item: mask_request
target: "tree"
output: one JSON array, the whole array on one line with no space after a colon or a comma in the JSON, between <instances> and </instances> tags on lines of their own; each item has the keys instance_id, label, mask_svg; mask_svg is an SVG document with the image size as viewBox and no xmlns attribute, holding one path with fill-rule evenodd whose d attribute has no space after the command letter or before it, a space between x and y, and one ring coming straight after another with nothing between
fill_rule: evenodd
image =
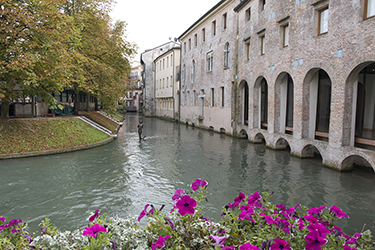
<instances>
[{"instance_id":1,"label":"tree","mask_svg":"<svg viewBox=\"0 0 375 250\"><path fill-rule=\"evenodd\" d=\"M46 100L52 100L47 91L57 92L63 90L63 87L69 85L70 71L73 66L70 62L70 58L71 54L67 46L68 42L74 34L69 26L70 18L59 11L60 0L9 0L0 4L1 10L0 19L0 97L2 100L1 110L2 118L9 118L9 101L20 97L20 94L32 96L40 93Z\"/></svg>"},{"instance_id":2,"label":"tree","mask_svg":"<svg viewBox=\"0 0 375 250\"><path fill-rule=\"evenodd\" d=\"M108 108L113 107L116 101L124 94L127 77L131 69L129 60L135 53L136 49L136 45L125 41L126 22L118 21L113 25L109 14L113 1L97 0L67 0L63 6L64 13L72 16L76 25L80 27L80 44L74 48L79 56L77 60L80 70L76 72L74 79L85 79L82 81L75 81L73 85L77 94L79 90L95 96L99 99L101 104ZM78 112L78 102L75 107Z\"/></svg>"}]
</instances>

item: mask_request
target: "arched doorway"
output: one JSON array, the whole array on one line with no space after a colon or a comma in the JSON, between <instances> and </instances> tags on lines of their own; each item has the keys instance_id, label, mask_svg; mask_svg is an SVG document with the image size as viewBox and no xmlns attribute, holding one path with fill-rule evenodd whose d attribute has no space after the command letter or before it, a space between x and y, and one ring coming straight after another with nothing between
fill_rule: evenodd
<instances>
[{"instance_id":1,"label":"arched doorway","mask_svg":"<svg viewBox=\"0 0 375 250\"><path fill-rule=\"evenodd\" d=\"M328 141L329 137L330 114L331 112L331 81L329 76L324 70L320 69L311 69L305 78L304 85L304 94L305 98L303 102L303 120L308 122L303 123L303 136L311 139L315 139L319 140Z\"/></svg>"},{"instance_id":2,"label":"arched doorway","mask_svg":"<svg viewBox=\"0 0 375 250\"><path fill-rule=\"evenodd\" d=\"M243 125L248 125L249 119L249 90L248 83L244 80L242 80L239 86L239 106L240 112L239 112L241 116L239 122Z\"/></svg>"},{"instance_id":3,"label":"arched doorway","mask_svg":"<svg viewBox=\"0 0 375 250\"><path fill-rule=\"evenodd\" d=\"M355 131L355 146L364 147L364 145L368 145L375 146L375 63L372 63L359 72L358 76L356 108Z\"/></svg>"},{"instance_id":4,"label":"arched doorway","mask_svg":"<svg viewBox=\"0 0 375 250\"><path fill-rule=\"evenodd\" d=\"M284 134L293 134L293 125L294 103L294 90L293 81L289 73L283 72L278 77L276 81L275 88L275 101L276 105L275 106L275 131Z\"/></svg>"}]
</instances>

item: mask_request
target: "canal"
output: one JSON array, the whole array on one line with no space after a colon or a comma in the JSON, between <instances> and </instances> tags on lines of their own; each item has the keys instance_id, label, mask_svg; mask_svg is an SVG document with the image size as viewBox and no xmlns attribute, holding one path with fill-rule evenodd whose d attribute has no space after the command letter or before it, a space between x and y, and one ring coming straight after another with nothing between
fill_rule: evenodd
<instances>
[{"instance_id":1,"label":"canal","mask_svg":"<svg viewBox=\"0 0 375 250\"><path fill-rule=\"evenodd\" d=\"M46 217L50 218L53 224L64 230L70 230L87 225L87 211L92 212L97 209L112 216L138 215L146 203L152 203L157 207L165 203L168 210L173 206L171 198L177 188L188 190L191 182L198 178L202 178L208 181L208 201L205 206L205 216L215 221L220 220L221 207L232 201L241 191L248 195L256 191L275 192L271 199L275 203L283 203L289 207L300 203L309 207L324 205L329 207L334 203L351 217L342 219L339 224L347 234L361 231L366 222L366 228L374 231L375 181L373 173L357 169L349 173L341 173L321 166L321 162L316 159L301 159L291 156L288 151L277 151L266 149L264 145L255 145L243 140L212 132L152 118L143 118L145 140L139 141L137 132L138 114L128 114L126 118L117 139L105 146L77 152L48 156L0 161L0 215L10 218L20 218L29 223L31 231L39 230L37 225Z\"/></svg>"}]
</instances>

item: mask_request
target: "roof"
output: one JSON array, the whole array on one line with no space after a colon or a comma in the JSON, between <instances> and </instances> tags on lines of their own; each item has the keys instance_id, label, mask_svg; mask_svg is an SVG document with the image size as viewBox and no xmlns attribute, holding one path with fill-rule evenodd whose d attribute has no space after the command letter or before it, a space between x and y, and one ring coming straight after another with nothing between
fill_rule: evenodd
<instances>
[{"instance_id":1,"label":"roof","mask_svg":"<svg viewBox=\"0 0 375 250\"><path fill-rule=\"evenodd\" d=\"M173 47L164 53L160 55L154 59L154 62L158 60L158 59L162 57L171 51L175 50L179 50L182 48L179 46L177 47L175 46Z\"/></svg>"},{"instance_id":2,"label":"roof","mask_svg":"<svg viewBox=\"0 0 375 250\"><path fill-rule=\"evenodd\" d=\"M247 4L247 3L251 1L252 0L241 0L240 4L237 5L234 9L235 12L237 12L242 9L243 6Z\"/></svg>"},{"instance_id":3,"label":"roof","mask_svg":"<svg viewBox=\"0 0 375 250\"><path fill-rule=\"evenodd\" d=\"M178 37L178 39L182 39L180 38L182 37L197 24L201 21L216 9L223 3L227 0L222 0L219 2L207 12L192 25L183 33Z\"/></svg>"}]
</instances>

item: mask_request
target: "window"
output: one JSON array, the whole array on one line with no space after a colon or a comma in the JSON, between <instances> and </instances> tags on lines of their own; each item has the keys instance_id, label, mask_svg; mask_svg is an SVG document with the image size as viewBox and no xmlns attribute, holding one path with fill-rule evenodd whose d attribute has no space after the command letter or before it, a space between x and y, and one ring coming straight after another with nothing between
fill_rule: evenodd
<instances>
[{"instance_id":1,"label":"window","mask_svg":"<svg viewBox=\"0 0 375 250\"><path fill-rule=\"evenodd\" d=\"M245 43L246 53L246 60L249 60L250 58L250 41L249 41Z\"/></svg>"},{"instance_id":2,"label":"window","mask_svg":"<svg viewBox=\"0 0 375 250\"><path fill-rule=\"evenodd\" d=\"M167 78L166 83L166 88L168 88L169 84L169 78L167 76L166 80Z\"/></svg>"},{"instance_id":3,"label":"window","mask_svg":"<svg viewBox=\"0 0 375 250\"><path fill-rule=\"evenodd\" d=\"M283 31L283 47L287 47L289 44L289 24L286 25L282 27Z\"/></svg>"},{"instance_id":4,"label":"window","mask_svg":"<svg viewBox=\"0 0 375 250\"><path fill-rule=\"evenodd\" d=\"M223 107L224 107L224 87L220 87L221 93L221 101L220 106Z\"/></svg>"},{"instance_id":5,"label":"window","mask_svg":"<svg viewBox=\"0 0 375 250\"><path fill-rule=\"evenodd\" d=\"M246 21L250 21L251 17L251 8L248 8L245 12L245 19Z\"/></svg>"},{"instance_id":6,"label":"window","mask_svg":"<svg viewBox=\"0 0 375 250\"><path fill-rule=\"evenodd\" d=\"M193 90L192 104L194 106L196 106L196 92L197 91Z\"/></svg>"},{"instance_id":7,"label":"window","mask_svg":"<svg viewBox=\"0 0 375 250\"><path fill-rule=\"evenodd\" d=\"M227 43L225 44L224 53L224 68L228 68L229 66L229 43Z\"/></svg>"},{"instance_id":8,"label":"window","mask_svg":"<svg viewBox=\"0 0 375 250\"><path fill-rule=\"evenodd\" d=\"M216 20L212 22L212 33L214 37L216 34Z\"/></svg>"},{"instance_id":9,"label":"window","mask_svg":"<svg viewBox=\"0 0 375 250\"><path fill-rule=\"evenodd\" d=\"M211 52L210 51L207 55L207 71L210 72L212 71L213 67L213 53Z\"/></svg>"},{"instance_id":10,"label":"window","mask_svg":"<svg viewBox=\"0 0 375 250\"><path fill-rule=\"evenodd\" d=\"M375 15L375 0L365 0L364 14L365 18L366 19L372 17L374 17Z\"/></svg>"},{"instance_id":11,"label":"window","mask_svg":"<svg viewBox=\"0 0 375 250\"><path fill-rule=\"evenodd\" d=\"M202 31L202 42L205 42L205 28L203 28Z\"/></svg>"},{"instance_id":12,"label":"window","mask_svg":"<svg viewBox=\"0 0 375 250\"><path fill-rule=\"evenodd\" d=\"M168 56L166 60L167 62L167 69L169 66L169 58Z\"/></svg>"},{"instance_id":13,"label":"window","mask_svg":"<svg viewBox=\"0 0 375 250\"><path fill-rule=\"evenodd\" d=\"M163 78L163 90L165 86L165 78Z\"/></svg>"},{"instance_id":14,"label":"window","mask_svg":"<svg viewBox=\"0 0 375 250\"><path fill-rule=\"evenodd\" d=\"M170 80L170 87L172 87L173 81L173 77L171 75Z\"/></svg>"},{"instance_id":15,"label":"window","mask_svg":"<svg viewBox=\"0 0 375 250\"><path fill-rule=\"evenodd\" d=\"M266 10L265 9L266 0L260 0L260 10L262 11Z\"/></svg>"},{"instance_id":16,"label":"window","mask_svg":"<svg viewBox=\"0 0 375 250\"><path fill-rule=\"evenodd\" d=\"M193 59L191 69L191 83L194 83L195 81L195 62Z\"/></svg>"},{"instance_id":17,"label":"window","mask_svg":"<svg viewBox=\"0 0 375 250\"><path fill-rule=\"evenodd\" d=\"M184 53L186 53L186 42L184 42Z\"/></svg>"},{"instance_id":18,"label":"window","mask_svg":"<svg viewBox=\"0 0 375 250\"><path fill-rule=\"evenodd\" d=\"M163 71L165 68L165 59L163 59Z\"/></svg>"},{"instance_id":19,"label":"window","mask_svg":"<svg viewBox=\"0 0 375 250\"><path fill-rule=\"evenodd\" d=\"M189 50L191 50L191 39L188 40L189 44Z\"/></svg>"},{"instance_id":20,"label":"window","mask_svg":"<svg viewBox=\"0 0 375 250\"><path fill-rule=\"evenodd\" d=\"M265 36L261 36L260 38L261 42L261 55L264 55L265 53Z\"/></svg>"},{"instance_id":21,"label":"window","mask_svg":"<svg viewBox=\"0 0 375 250\"><path fill-rule=\"evenodd\" d=\"M187 105L185 106L190 106L190 91L187 91Z\"/></svg>"},{"instance_id":22,"label":"window","mask_svg":"<svg viewBox=\"0 0 375 250\"><path fill-rule=\"evenodd\" d=\"M214 92L214 88L211 88L211 107L214 107L215 106L214 97L215 99Z\"/></svg>"},{"instance_id":23,"label":"window","mask_svg":"<svg viewBox=\"0 0 375 250\"><path fill-rule=\"evenodd\" d=\"M225 30L227 27L227 13L224 13L223 16L223 29Z\"/></svg>"},{"instance_id":24,"label":"window","mask_svg":"<svg viewBox=\"0 0 375 250\"><path fill-rule=\"evenodd\" d=\"M328 7L319 10L319 14L318 31L318 35L320 35L328 32Z\"/></svg>"},{"instance_id":25,"label":"window","mask_svg":"<svg viewBox=\"0 0 375 250\"><path fill-rule=\"evenodd\" d=\"M186 75L186 68L185 63L182 68L182 85L185 85Z\"/></svg>"},{"instance_id":26,"label":"window","mask_svg":"<svg viewBox=\"0 0 375 250\"><path fill-rule=\"evenodd\" d=\"M194 39L194 46L197 47L197 34L195 34Z\"/></svg>"}]
</instances>

